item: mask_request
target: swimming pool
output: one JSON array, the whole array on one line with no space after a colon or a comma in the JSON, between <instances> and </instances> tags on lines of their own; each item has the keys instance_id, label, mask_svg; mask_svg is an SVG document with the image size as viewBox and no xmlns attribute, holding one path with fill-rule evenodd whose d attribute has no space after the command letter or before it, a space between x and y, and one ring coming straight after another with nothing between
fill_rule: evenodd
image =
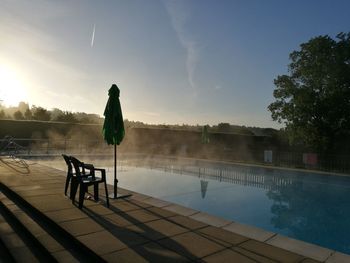
<instances>
[{"instance_id":1,"label":"swimming pool","mask_svg":"<svg viewBox=\"0 0 350 263\"><path fill-rule=\"evenodd\" d=\"M350 254L350 177L302 172L298 171L209 162L197 160L183 160L167 158L147 159L136 159L121 162L118 171L119 186L131 190L208 213L237 222L251 225L294 238L326 247ZM109 178L111 183L113 170L109 169Z\"/></svg>"},{"instance_id":2,"label":"swimming pool","mask_svg":"<svg viewBox=\"0 0 350 263\"><path fill-rule=\"evenodd\" d=\"M209 213L213 215L237 222L254 226L270 231L346 253L350 255L350 177L312 173L292 170L267 168L233 164L211 162L200 160L168 158L147 158L143 156L135 155L118 161L118 186L174 203ZM82 157L84 161L93 163L97 166L107 167L108 181L112 185L113 179L112 157L110 160ZM44 164L64 170L66 169L63 159L37 161Z\"/></svg>"}]
</instances>

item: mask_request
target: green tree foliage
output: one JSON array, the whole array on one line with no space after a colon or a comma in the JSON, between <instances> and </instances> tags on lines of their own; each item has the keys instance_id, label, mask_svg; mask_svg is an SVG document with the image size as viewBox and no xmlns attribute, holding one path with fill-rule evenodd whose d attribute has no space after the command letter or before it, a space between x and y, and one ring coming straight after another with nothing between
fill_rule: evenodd
<instances>
[{"instance_id":1,"label":"green tree foliage","mask_svg":"<svg viewBox=\"0 0 350 263\"><path fill-rule=\"evenodd\" d=\"M31 110L28 108L24 113L24 118L27 120L31 120L33 118Z\"/></svg>"},{"instance_id":2,"label":"green tree foliage","mask_svg":"<svg viewBox=\"0 0 350 263\"><path fill-rule=\"evenodd\" d=\"M276 87L273 94L276 100L267 107L272 112L272 119L286 125L286 130L292 143L301 142L306 145L320 151L332 151L336 142L349 133L350 128L350 34L339 33L335 40L328 36L321 36L313 38L306 43L301 44L301 49L290 54L289 75L280 75L273 81Z\"/></svg>"},{"instance_id":3,"label":"green tree foliage","mask_svg":"<svg viewBox=\"0 0 350 263\"><path fill-rule=\"evenodd\" d=\"M228 123L219 123L217 126L218 133L219 132L231 132L231 125Z\"/></svg>"},{"instance_id":4,"label":"green tree foliage","mask_svg":"<svg viewBox=\"0 0 350 263\"><path fill-rule=\"evenodd\" d=\"M23 113L19 110L17 111L13 114L14 119L17 120L23 120L24 118Z\"/></svg>"},{"instance_id":5,"label":"green tree foliage","mask_svg":"<svg viewBox=\"0 0 350 263\"><path fill-rule=\"evenodd\" d=\"M45 121L49 121L51 117L50 116L50 112L49 112L45 109L41 107L37 107L33 106L32 109L33 115L33 119L36 120Z\"/></svg>"},{"instance_id":6,"label":"green tree foliage","mask_svg":"<svg viewBox=\"0 0 350 263\"><path fill-rule=\"evenodd\" d=\"M64 113L63 111L57 108L53 108L50 113L51 113L51 119L54 121L56 121L60 115L63 115Z\"/></svg>"},{"instance_id":7,"label":"green tree foliage","mask_svg":"<svg viewBox=\"0 0 350 263\"><path fill-rule=\"evenodd\" d=\"M73 113L66 111L64 112L60 115L57 116L55 120L61 122L69 122L74 123L78 122Z\"/></svg>"}]
</instances>

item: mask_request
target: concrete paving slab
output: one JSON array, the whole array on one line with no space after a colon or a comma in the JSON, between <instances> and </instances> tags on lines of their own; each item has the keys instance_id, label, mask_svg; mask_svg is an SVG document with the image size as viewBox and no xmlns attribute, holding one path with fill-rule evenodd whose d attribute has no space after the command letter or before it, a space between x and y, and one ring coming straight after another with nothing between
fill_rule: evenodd
<instances>
[{"instance_id":1,"label":"concrete paving slab","mask_svg":"<svg viewBox=\"0 0 350 263\"><path fill-rule=\"evenodd\" d=\"M228 225L233 222L228 220L227 220L202 212L189 216L189 217L196 220L207 224L210 225L218 227L223 227Z\"/></svg>"},{"instance_id":2,"label":"concrete paving slab","mask_svg":"<svg viewBox=\"0 0 350 263\"><path fill-rule=\"evenodd\" d=\"M155 198L151 198L153 197L145 199L142 201L147 204L149 204L156 207L163 207L168 206L172 203L170 203L166 201Z\"/></svg>"},{"instance_id":3,"label":"concrete paving slab","mask_svg":"<svg viewBox=\"0 0 350 263\"><path fill-rule=\"evenodd\" d=\"M87 218L88 216L83 212L75 207L71 207L73 208L62 209L57 211L50 211L45 213L48 217L58 223L79 219Z\"/></svg>"},{"instance_id":4,"label":"concrete paving slab","mask_svg":"<svg viewBox=\"0 0 350 263\"><path fill-rule=\"evenodd\" d=\"M52 255L56 258L58 262L67 263L79 263L80 261L75 258L67 251L56 251L58 252L53 252Z\"/></svg>"},{"instance_id":5,"label":"concrete paving slab","mask_svg":"<svg viewBox=\"0 0 350 263\"><path fill-rule=\"evenodd\" d=\"M199 211L189 208L174 204L167 206L163 208L163 209L171 211L176 213L180 215L186 216L190 216L195 214L199 212Z\"/></svg>"},{"instance_id":6,"label":"concrete paving slab","mask_svg":"<svg viewBox=\"0 0 350 263\"><path fill-rule=\"evenodd\" d=\"M85 210L88 210L89 213L92 213L100 215L110 215L115 213L110 209L107 207L103 205L93 205L95 206L90 206L87 208L83 207L82 210L83 214Z\"/></svg>"},{"instance_id":7,"label":"concrete paving slab","mask_svg":"<svg viewBox=\"0 0 350 263\"><path fill-rule=\"evenodd\" d=\"M16 205L12 203L10 203L6 205L9 210L13 213L23 214L24 212Z\"/></svg>"},{"instance_id":8,"label":"concrete paving slab","mask_svg":"<svg viewBox=\"0 0 350 263\"><path fill-rule=\"evenodd\" d=\"M160 246L161 245L151 242L153 243L148 243L142 246L130 249L131 248L121 250L113 253L107 254L102 257L109 262L128 262L133 263L156 262L168 263L181 262L190 262L190 260L172 251Z\"/></svg>"},{"instance_id":9,"label":"concrete paving slab","mask_svg":"<svg viewBox=\"0 0 350 263\"><path fill-rule=\"evenodd\" d=\"M170 222L164 219L160 219L160 220L153 221L146 223L141 226L140 226L143 231L142 233L139 233L149 239L154 240L163 239L161 238L169 237L183 233L190 231L187 229Z\"/></svg>"},{"instance_id":10,"label":"concrete paving slab","mask_svg":"<svg viewBox=\"0 0 350 263\"><path fill-rule=\"evenodd\" d=\"M241 243L248 240L248 238L237 234L234 234L223 229L211 226L207 226L209 227L202 228L196 231L196 233L198 233L209 239L214 240L220 244L221 245L226 247L230 247Z\"/></svg>"},{"instance_id":11,"label":"concrete paving slab","mask_svg":"<svg viewBox=\"0 0 350 263\"><path fill-rule=\"evenodd\" d=\"M151 208L147 208L147 212L148 211L155 214L157 216L161 217L166 218L174 216L178 215L177 214L160 208L156 207L149 207Z\"/></svg>"},{"instance_id":12,"label":"concrete paving slab","mask_svg":"<svg viewBox=\"0 0 350 263\"><path fill-rule=\"evenodd\" d=\"M130 204L132 204L140 208L147 208L152 207L152 205L145 203L141 201L130 199L124 199L124 202L126 202Z\"/></svg>"},{"instance_id":13,"label":"concrete paving slab","mask_svg":"<svg viewBox=\"0 0 350 263\"><path fill-rule=\"evenodd\" d=\"M91 249L96 253L100 255L102 255L123 249L127 247L128 246L113 235L104 229L103 231L97 232L90 234L79 236L76 238Z\"/></svg>"},{"instance_id":14,"label":"concrete paving slab","mask_svg":"<svg viewBox=\"0 0 350 263\"><path fill-rule=\"evenodd\" d=\"M39 190L35 190L17 191L17 193L23 197L38 196L43 196L45 197L49 195L56 195L61 194L63 195L62 189L37 189Z\"/></svg>"},{"instance_id":15,"label":"concrete paving slab","mask_svg":"<svg viewBox=\"0 0 350 263\"><path fill-rule=\"evenodd\" d=\"M272 238L265 243L267 243L275 246L276 247L282 248L305 256L306 257L320 261L325 261L333 252L332 250L308 243L298 240L290 238L281 235L277 235Z\"/></svg>"},{"instance_id":16,"label":"concrete paving slab","mask_svg":"<svg viewBox=\"0 0 350 263\"><path fill-rule=\"evenodd\" d=\"M91 233L92 233L104 230L103 229L102 227L91 219L89 218L82 218L84 219L79 219L75 220L67 221L60 223L59 224L60 226L70 233L75 236L85 235Z\"/></svg>"},{"instance_id":17,"label":"concrete paving slab","mask_svg":"<svg viewBox=\"0 0 350 263\"><path fill-rule=\"evenodd\" d=\"M28 202L41 211L45 212L62 210L63 209L68 208L72 208L73 206L71 202L59 195L53 195L49 196L46 196L46 198L42 198L41 196L29 197L26 198L27 203Z\"/></svg>"},{"instance_id":18,"label":"concrete paving slab","mask_svg":"<svg viewBox=\"0 0 350 263\"><path fill-rule=\"evenodd\" d=\"M18 247L10 249L10 251L14 258L16 262L21 263L28 263L26 262L34 263L38 263L40 262L33 254L28 247Z\"/></svg>"},{"instance_id":19,"label":"concrete paving slab","mask_svg":"<svg viewBox=\"0 0 350 263\"><path fill-rule=\"evenodd\" d=\"M300 263L318 263L320 262L312 259L305 258L307 259L302 260Z\"/></svg>"},{"instance_id":20,"label":"concrete paving slab","mask_svg":"<svg viewBox=\"0 0 350 263\"><path fill-rule=\"evenodd\" d=\"M166 247L186 257L191 259L202 258L204 257L220 251L224 249L224 247L210 240L195 233L191 232L186 233L182 234L169 238L163 239L158 241L161 245Z\"/></svg>"},{"instance_id":21,"label":"concrete paving slab","mask_svg":"<svg viewBox=\"0 0 350 263\"><path fill-rule=\"evenodd\" d=\"M7 248L9 249L21 247L25 247L26 246L22 240L18 235L14 233L9 233L11 234L8 234L1 236L2 241L5 243Z\"/></svg>"},{"instance_id":22,"label":"concrete paving slab","mask_svg":"<svg viewBox=\"0 0 350 263\"><path fill-rule=\"evenodd\" d=\"M115 213L127 212L135 210L139 210L145 208L135 203L126 201L118 200L114 200L110 199L110 209ZM149 205L147 205L147 207L152 207Z\"/></svg>"},{"instance_id":23,"label":"concrete paving slab","mask_svg":"<svg viewBox=\"0 0 350 263\"><path fill-rule=\"evenodd\" d=\"M238 246L249 251L256 254L275 260L281 262L289 263L294 262L300 262L304 257L300 255L294 253L280 248L277 248L268 244L263 243L255 240L250 240L246 242L243 243Z\"/></svg>"},{"instance_id":24,"label":"concrete paving slab","mask_svg":"<svg viewBox=\"0 0 350 263\"><path fill-rule=\"evenodd\" d=\"M166 220L169 220L171 222L181 225L181 226L190 230L193 230L202 228L207 226L207 224L203 223L198 221L181 215L176 215L178 216L171 217Z\"/></svg>"},{"instance_id":25,"label":"concrete paving slab","mask_svg":"<svg viewBox=\"0 0 350 263\"><path fill-rule=\"evenodd\" d=\"M122 215L116 214L112 214L108 215L102 216L103 219L109 222L114 225L121 227L125 227L126 226L131 225L135 222L129 221L124 217Z\"/></svg>"},{"instance_id":26,"label":"concrete paving slab","mask_svg":"<svg viewBox=\"0 0 350 263\"><path fill-rule=\"evenodd\" d=\"M149 242L149 240L137 234L137 233L116 224L112 221L107 219L106 216L94 216L90 218L92 220L98 224L105 230L109 232L119 239L128 246L133 246L138 245ZM111 216L115 216L113 215L108 215Z\"/></svg>"},{"instance_id":27,"label":"concrete paving slab","mask_svg":"<svg viewBox=\"0 0 350 263\"><path fill-rule=\"evenodd\" d=\"M120 215L134 224L144 223L147 222L160 219L162 217L157 216L154 214L145 210L133 210L135 211L130 211L127 213L120 213Z\"/></svg>"},{"instance_id":28,"label":"concrete paving slab","mask_svg":"<svg viewBox=\"0 0 350 263\"><path fill-rule=\"evenodd\" d=\"M226 250L228 249L221 251L213 254L209 256L202 258L202 261L210 263L215 263L222 262L222 263L226 262L230 262L249 263L256 263L256 261L250 258L232 250Z\"/></svg>"},{"instance_id":29,"label":"concrete paving slab","mask_svg":"<svg viewBox=\"0 0 350 263\"><path fill-rule=\"evenodd\" d=\"M251 252L242 248L238 247L232 247L231 249L254 260L257 262L262 263L274 263L279 262L262 256Z\"/></svg>"},{"instance_id":30,"label":"concrete paving slab","mask_svg":"<svg viewBox=\"0 0 350 263\"><path fill-rule=\"evenodd\" d=\"M6 235L9 234L14 233L14 232L11 226L6 222L1 222L0 225L0 236Z\"/></svg>"},{"instance_id":31,"label":"concrete paving slab","mask_svg":"<svg viewBox=\"0 0 350 263\"><path fill-rule=\"evenodd\" d=\"M15 213L15 215L20 221L23 225L27 227L34 236L42 235L42 234L46 232L32 219L26 214L22 212L18 213Z\"/></svg>"},{"instance_id":32,"label":"concrete paving slab","mask_svg":"<svg viewBox=\"0 0 350 263\"><path fill-rule=\"evenodd\" d=\"M106 229L107 230L116 237L122 242L128 246L128 247L132 247L137 246L150 242L149 239L147 239L140 235L132 231L121 228L116 227L113 227Z\"/></svg>"},{"instance_id":33,"label":"concrete paving slab","mask_svg":"<svg viewBox=\"0 0 350 263\"><path fill-rule=\"evenodd\" d=\"M350 255L339 252L336 252L332 254L326 261L326 263L349 263L350 261Z\"/></svg>"},{"instance_id":34,"label":"concrete paving slab","mask_svg":"<svg viewBox=\"0 0 350 263\"><path fill-rule=\"evenodd\" d=\"M130 198L131 200L144 201L146 199L150 198L150 196L139 193L138 193L131 191L129 192L133 194L132 195Z\"/></svg>"},{"instance_id":35,"label":"concrete paving slab","mask_svg":"<svg viewBox=\"0 0 350 263\"><path fill-rule=\"evenodd\" d=\"M50 235L45 233L45 234L37 236L36 237L40 243L44 245L46 249L50 252L56 252L61 251L66 249L58 242L54 239Z\"/></svg>"},{"instance_id":36,"label":"concrete paving slab","mask_svg":"<svg viewBox=\"0 0 350 263\"><path fill-rule=\"evenodd\" d=\"M127 248L116 252L110 253L102 256L104 260L108 261L106 262L115 263L121 262L128 263L145 263L152 262L144 257L146 256L141 255L134 250L134 249Z\"/></svg>"},{"instance_id":37,"label":"concrete paving slab","mask_svg":"<svg viewBox=\"0 0 350 263\"><path fill-rule=\"evenodd\" d=\"M234 222L230 224L223 227L223 229L224 229L233 233L235 233L263 242L272 237L276 234L262 229L254 227L249 225L242 224Z\"/></svg>"},{"instance_id":38,"label":"concrete paving slab","mask_svg":"<svg viewBox=\"0 0 350 263\"><path fill-rule=\"evenodd\" d=\"M24 191L29 191L43 189L40 185L24 185L20 186L13 186L12 189L17 192L23 191L26 192Z\"/></svg>"}]
</instances>

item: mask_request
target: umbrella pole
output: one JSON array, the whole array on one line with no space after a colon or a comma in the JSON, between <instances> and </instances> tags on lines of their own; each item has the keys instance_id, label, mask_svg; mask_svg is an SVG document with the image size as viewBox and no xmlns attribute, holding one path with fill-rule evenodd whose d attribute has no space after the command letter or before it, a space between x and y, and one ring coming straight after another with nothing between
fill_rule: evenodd
<instances>
[{"instance_id":1,"label":"umbrella pole","mask_svg":"<svg viewBox=\"0 0 350 263\"><path fill-rule=\"evenodd\" d=\"M117 175L117 147L115 143L114 146L114 192L113 196L110 196L110 198L117 199L129 197L133 194L119 195L118 197L117 190L117 182L118 184Z\"/></svg>"},{"instance_id":2,"label":"umbrella pole","mask_svg":"<svg viewBox=\"0 0 350 263\"><path fill-rule=\"evenodd\" d=\"M116 144L114 144L114 198L117 198L117 182L118 184L117 175L117 153Z\"/></svg>"}]
</instances>

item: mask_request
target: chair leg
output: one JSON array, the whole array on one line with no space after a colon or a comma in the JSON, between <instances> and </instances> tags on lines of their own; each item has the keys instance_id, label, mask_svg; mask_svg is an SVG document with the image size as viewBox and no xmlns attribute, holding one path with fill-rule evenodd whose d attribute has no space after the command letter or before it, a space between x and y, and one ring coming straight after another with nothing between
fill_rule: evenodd
<instances>
[{"instance_id":1,"label":"chair leg","mask_svg":"<svg viewBox=\"0 0 350 263\"><path fill-rule=\"evenodd\" d=\"M104 181L105 190L106 196L107 207L109 208L109 198L107 186L106 181Z\"/></svg>"},{"instance_id":2,"label":"chair leg","mask_svg":"<svg viewBox=\"0 0 350 263\"><path fill-rule=\"evenodd\" d=\"M83 205L85 195L87 188L84 184L80 184L79 200L79 209L81 209Z\"/></svg>"},{"instance_id":3,"label":"chair leg","mask_svg":"<svg viewBox=\"0 0 350 263\"><path fill-rule=\"evenodd\" d=\"M98 183L95 183L94 186L94 199L95 201L99 200L98 185Z\"/></svg>"},{"instance_id":4,"label":"chair leg","mask_svg":"<svg viewBox=\"0 0 350 263\"><path fill-rule=\"evenodd\" d=\"M67 195L68 186L71 179L71 175L67 175L66 180L64 194Z\"/></svg>"},{"instance_id":5,"label":"chair leg","mask_svg":"<svg viewBox=\"0 0 350 263\"><path fill-rule=\"evenodd\" d=\"M75 199L76 194L78 187L79 183L75 180L72 178L71 182L70 195L70 200L71 198L73 205L75 201Z\"/></svg>"}]
</instances>

